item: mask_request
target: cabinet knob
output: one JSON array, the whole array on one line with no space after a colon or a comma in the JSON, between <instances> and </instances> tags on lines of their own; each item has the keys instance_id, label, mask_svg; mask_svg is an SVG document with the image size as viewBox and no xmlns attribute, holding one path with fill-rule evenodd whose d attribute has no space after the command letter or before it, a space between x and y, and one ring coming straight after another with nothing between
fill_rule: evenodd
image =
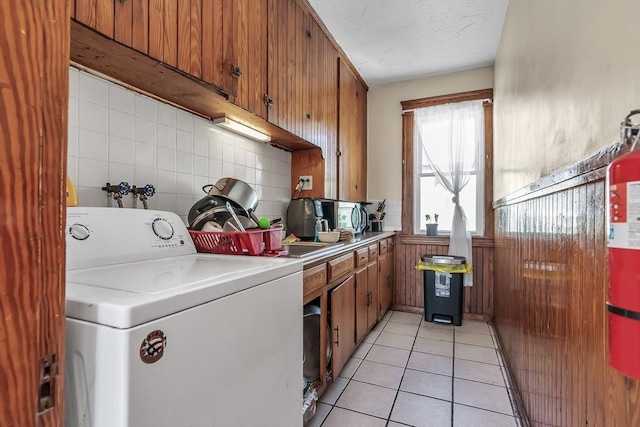
<instances>
[{"instance_id":1,"label":"cabinet knob","mask_svg":"<svg viewBox=\"0 0 640 427\"><path fill-rule=\"evenodd\" d=\"M310 113L306 113L306 117L307 119L311 119L311 114Z\"/></svg>"},{"instance_id":2,"label":"cabinet knob","mask_svg":"<svg viewBox=\"0 0 640 427\"><path fill-rule=\"evenodd\" d=\"M239 78L242 74L242 69L237 65L233 64L231 65L232 69L232 75L237 78Z\"/></svg>"},{"instance_id":3,"label":"cabinet knob","mask_svg":"<svg viewBox=\"0 0 640 427\"><path fill-rule=\"evenodd\" d=\"M269 107L273 107L274 103L272 98L267 94L264 95L264 100L265 104Z\"/></svg>"}]
</instances>

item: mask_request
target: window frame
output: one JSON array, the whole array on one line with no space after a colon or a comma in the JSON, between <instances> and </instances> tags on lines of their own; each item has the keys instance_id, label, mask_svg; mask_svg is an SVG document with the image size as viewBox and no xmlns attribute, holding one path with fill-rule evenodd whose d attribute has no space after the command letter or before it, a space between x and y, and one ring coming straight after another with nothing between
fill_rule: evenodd
<instances>
[{"instance_id":1,"label":"window frame","mask_svg":"<svg viewBox=\"0 0 640 427\"><path fill-rule=\"evenodd\" d=\"M415 224L416 189L415 180L419 178L415 170L414 117L413 109L452 103L481 99L488 100L483 102L484 116L484 172L482 177L483 195L483 204L478 204L477 209L483 209L483 230L478 230L473 235L488 237L493 237L494 219L492 204L493 192L493 132L492 125L493 89L484 89L471 91L433 97L410 100L401 102L403 126L402 135L403 157L402 196L402 234L409 235L416 235ZM449 238L449 233L435 237Z\"/></svg>"}]
</instances>

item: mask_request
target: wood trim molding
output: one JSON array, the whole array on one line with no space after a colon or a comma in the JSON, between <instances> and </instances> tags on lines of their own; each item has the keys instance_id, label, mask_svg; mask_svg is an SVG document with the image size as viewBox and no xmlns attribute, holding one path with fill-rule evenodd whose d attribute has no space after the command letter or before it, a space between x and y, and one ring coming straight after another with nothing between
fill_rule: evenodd
<instances>
[{"instance_id":1,"label":"wood trim molding","mask_svg":"<svg viewBox=\"0 0 640 427\"><path fill-rule=\"evenodd\" d=\"M477 90L445 95L402 101L401 104L403 110L409 110L444 104L461 102L482 99L493 99L493 91L492 87L487 89Z\"/></svg>"},{"instance_id":2,"label":"wood trim molding","mask_svg":"<svg viewBox=\"0 0 640 427\"><path fill-rule=\"evenodd\" d=\"M484 115L484 128L485 132L484 137L485 148L484 167L484 195L483 199L484 207L484 231L483 235L489 237L493 237L494 233L494 211L492 206L493 194L493 107L493 103L489 102L483 103Z\"/></svg>"},{"instance_id":3,"label":"wood trim molding","mask_svg":"<svg viewBox=\"0 0 640 427\"><path fill-rule=\"evenodd\" d=\"M413 134L414 112L405 112L402 118L402 159L403 164L402 185L402 204L401 225L402 233L407 234L414 234L412 214L414 210L414 183L413 142L414 138Z\"/></svg>"},{"instance_id":4,"label":"wood trim molding","mask_svg":"<svg viewBox=\"0 0 640 427\"><path fill-rule=\"evenodd\" d=\"M401 234L397 236L399 245L424 245L445 246L449 246L450 238L447 236L437 236L415 235L413 234L409 235ZM494 248L494 237L476 236L472 236L472 247L477 247Z\"/></svg>"},{"instance_id":5,"label":"wood trim molding","mask_svg":"<svg viewBox=\"0 0 640 427\"><path fill-rule=\"evenodd\" d=\"M499 199L493 203L493 208L495 209L539 197L583 184L605 178L607 166L614 160L630 151L630 146L619 142L607 147L587 158L567 166L524 187L510 194ZM639 147L636 151L640 151Z\"/></svg>"}]
</instances>

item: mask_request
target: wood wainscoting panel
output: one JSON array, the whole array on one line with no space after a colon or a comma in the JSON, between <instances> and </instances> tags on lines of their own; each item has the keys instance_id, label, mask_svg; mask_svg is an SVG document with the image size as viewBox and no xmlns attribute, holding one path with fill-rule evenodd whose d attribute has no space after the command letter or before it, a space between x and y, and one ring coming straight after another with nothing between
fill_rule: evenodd
<instances>
[{"instance_id":1,"label":"wood wainscoting panel","mask_svg":"<svg viewBox=\"0 0 640 427\"><path fill-rule=\"evenodd\" d=\"M450 239L442 237L431 237L411 235L400 235L396 246L395 263L395 284L393 305L404 309L413 308L424 309L424 289L423 272L415 268L423 255L447 255ZM473 238L472 253L474 270L473 277L473 287L464 287L463 300L463 313L480 315L490 318L493 314L493 238Z\"/></svg>"},{"instance_id":2,"label":"wood wainscoting panel","mask_svg":"<svg viewBox=\"0 0 640 427\"><path fill-rule=\"evenodd\" d=\"M605 306L607 291L608 266L605 233L605 209L606 197L604 180L600 178L593 181L576 180L573 186L564 185L559 191L545 192L536 197L507 201L496 208L495 252L494 321L504 353L532 426L640 426L640 382L624 376L608 365L607 316Z\"/></svg>"}]
</instances>

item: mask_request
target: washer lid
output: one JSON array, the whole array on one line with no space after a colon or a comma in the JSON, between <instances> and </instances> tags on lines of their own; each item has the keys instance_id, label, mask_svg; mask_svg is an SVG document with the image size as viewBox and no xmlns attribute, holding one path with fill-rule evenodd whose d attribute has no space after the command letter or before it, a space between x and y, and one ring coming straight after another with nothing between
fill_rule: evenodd
<instances>
[{"instance_id":1,"label":"washer lid","mask_svg":"<svg viewBox=\"0 0 640 427\"><path fill-rule=\"evenodd\" d=\"M166 316L276 279L302 270L302 263L293 259L196 254L184 256L143 261L109 266L67 271L66 317L72 318L124 329Z\"/></svg>"}]
</instances>

